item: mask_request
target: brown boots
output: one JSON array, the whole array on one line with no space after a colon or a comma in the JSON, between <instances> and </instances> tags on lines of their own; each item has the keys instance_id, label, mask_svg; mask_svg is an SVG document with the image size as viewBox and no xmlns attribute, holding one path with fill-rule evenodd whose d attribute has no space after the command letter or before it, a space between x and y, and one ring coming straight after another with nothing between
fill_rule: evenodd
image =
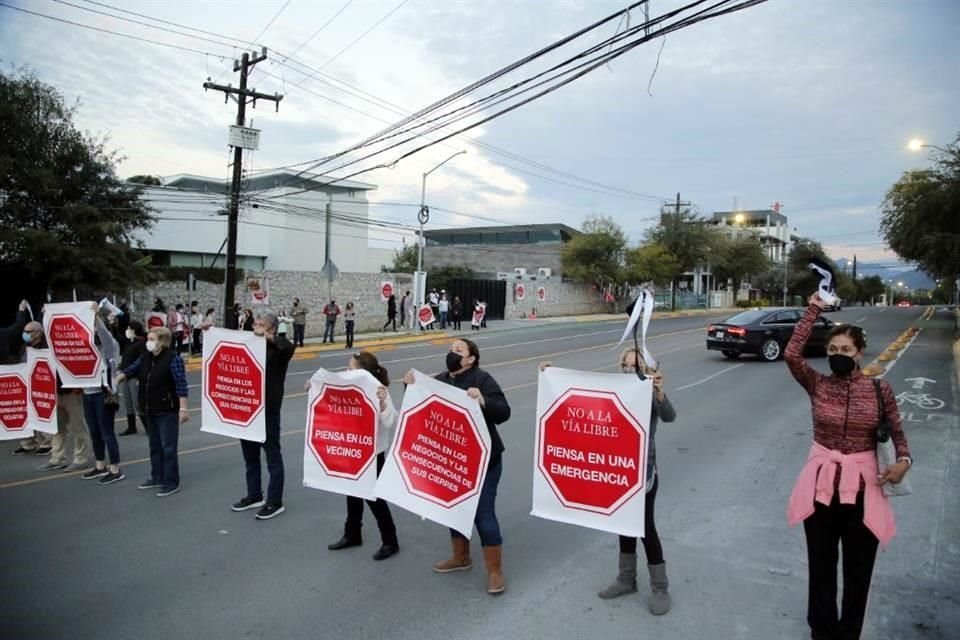
<instances>
[{"instance_id":1,"label":"brown boots","mask_svg":"<svg viewBox=\"0 0 960 640\"><path fill-rule=\"evenodd\" d=\"M456 571L468 570L472 568L472 563L469 553L469 541L464 538L458 537L451 537L453 552L452 557L433 566L433 570L438 573L448 573Z\"/></svg>"},{"instance_id":2,"label":"brown boots","mask_svg":"<svg viewBox=\"0 0 960 640\"><path fill-rule=\"evenodd\" d=\"M434 565L433 571L439 573L450 573L456 571L468 570L472 568L469 547L469 541L460 537L451 537L453 553L451 557ZM488 572L488 593L492 595L499 595L505 591L505 579L501 568L502 546L483 547L484 558Z\"/></svg>"}]
</instances>

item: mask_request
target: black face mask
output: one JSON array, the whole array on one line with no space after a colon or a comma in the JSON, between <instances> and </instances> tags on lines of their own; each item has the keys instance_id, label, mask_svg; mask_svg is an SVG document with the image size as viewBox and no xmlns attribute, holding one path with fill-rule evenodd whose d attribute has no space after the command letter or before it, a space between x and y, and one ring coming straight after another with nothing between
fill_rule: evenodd
<instances>
[{"instance_id":1,"label":"black face mask","mask_svg":"<svg viewBox=\"0 0 960 640\"><path fill-rule=\"evenodd\" d=\"M828 360L831 371L838 376L846 376L853 372L857 366L855 361L852 357L840 354L834 354L829 356Z\"/></svg>"},{"instance_id":2,"label":"black face mask","mask_svg":"<svg viewBox=\"0 0 960 640\"><path fill-rule=\"evenodd\" d=\"M462 357L455 352L449 351L446 356L446 365L449 372L456 372L460 370L463 366L462 361Z\"/></svg>"}]
</instances>

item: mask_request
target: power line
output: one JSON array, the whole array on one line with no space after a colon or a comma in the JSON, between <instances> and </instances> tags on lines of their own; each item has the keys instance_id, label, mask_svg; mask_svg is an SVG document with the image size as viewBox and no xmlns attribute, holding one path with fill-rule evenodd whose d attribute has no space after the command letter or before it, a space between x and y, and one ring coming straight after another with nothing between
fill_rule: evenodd
<instances>
[{"instance_id":1,"label":"power line","mask_svg":"<svg viewBox=\"0 0 960 640\"><path fill-rule=\"evenodd\" d=\"M259 40L273 24L277 19L285 10L292 0L287 0L283 6L278 10L260 32L254 37L253 41ZM228 72L229 69L223 69L214 81L214 82L218 82L223 75Z\"/></svg>"},{"instance_id":2,"label":"power line","mask_svg":"<svg viewBox=\"0 0 960 640\"><path fill-rule=\"evenodd\" d=\"M282 56L288 59L292 59L300 50L310 42L340 15L347 8L352 4L353 0L348 0L345 4L315 32L294 49L294 51L288 55Z\"/></svg>"}]
</instances>

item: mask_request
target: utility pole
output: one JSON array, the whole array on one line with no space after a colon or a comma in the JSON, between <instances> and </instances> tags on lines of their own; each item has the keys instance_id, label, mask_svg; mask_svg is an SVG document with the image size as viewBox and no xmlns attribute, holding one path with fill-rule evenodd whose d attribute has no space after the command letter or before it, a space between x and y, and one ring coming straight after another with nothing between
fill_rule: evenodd
<instances>
[{"instance_id":1,"label":"utility pole","mask_svg":"<svg viewBox=\"0 0 960 640\"><path fill-rule=\"evenodd\" d=\"M693 203L681 200L681 194L678 192L676 196L675 204L664 203L661 208L661 224L668 221L666 216L671 214L667 210L673 207L672 215L676 215L676 224L680 223L681 208L686 207L686 212L689 212L689 208ZM677 280L675 277L671 284L671 310L676 310L676 296Z\"/></svg>"},{"instance_id":2,"label":"utility pole","mask_svg":"<svg viewBox=\"0 0 960 640\"><path fill-rule=\"evenodd\" d=\"M236 318L232 312L235 297L237 240L240 194L242 171L242 154L244 148L256 148L257 142L241 144L239 141L231 139L230 143L234 146L233 170L228 217L228 224L224 304L223 313L223 327L236 329ZM234 60L234 72L240 71L240 85L237 89L229 85L219 85L209 80L203 84L204 90L213 89L224 93L226 103L232 96L238 105L236 126L241 128L245 127L246 102L251 101L255 109L257 99L273 101L278 109L283 96L276 93L272 95L260 93L247 88L248 75L256 64L267 59L267 48L263 47L260 54L243 53L241 60Z\"/></svg>"}]
</instances>

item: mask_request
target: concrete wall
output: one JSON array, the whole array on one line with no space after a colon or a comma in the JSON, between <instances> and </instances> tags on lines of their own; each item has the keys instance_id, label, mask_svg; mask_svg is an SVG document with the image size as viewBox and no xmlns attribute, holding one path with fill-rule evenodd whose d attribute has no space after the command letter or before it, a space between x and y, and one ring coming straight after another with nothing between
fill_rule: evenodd
<instances>
[{"instance_id":1,"label":"concrete wall","mask_svg":"<svg viewBox=\"0 0 960 640\"><path fill-rule=\"evenodd\" d=\"M258 274L248 272L246 276L265 276L269 295L269 305L264 305L271 310L290 309L294 297L298 297L308 309L306 336L321 336L324 328L323 308L332 295L342 310L348 301L353 301L357 312L356 332L379 330L386 320L386 303L380 300L380 281L391 281L398 296L398 305L403 292L412 289L412 275L400 274L340 273L329 289L326 278L315 272L289 271L268 271ZM187 303L192 300L198 300L202 312L211 307L216 310L218 324L222 323L221 316L224 291L223 285L197 281L196 291L188 294L183 282L163 282L134 293L133 300L137 311L133 317L142 318L144 312L151 308L156 297L162 298L166 304ZM245 280L236 287L235 298L245 308L258 309L245 287ZM343 319L338 322L338 333L343 333Z\"/></svg>"},{"instance_id":2,"label":"concrete wall","mask_svg":"<svg viewBox=\"0 0 960 640\"><path fill-rule=\"evenodd\" d=\"M505 319L517 319L529 316L535 309L537 317L550 317L604 313L612 311L612 305L603 302L600 293L591 286L560 281L552 277L549 281L522 282L525 289L525 296L522 301L517 299L517 283L508 284L505 312ZM544 301L538 300L537 293L540 287L544 288L546 296Z\"/></svg>"},{"instance_id":3,"label":"concrete wall","mask_svg":"<svg viewBox=\"0 0 960 640\"><path fill-rule=\"evenodd\" d=\"M539 268L552 268L552 278L560 280L562 270L560 254L562 244L504 244L502 245L467 245L445 246L427 246L424 253L425 270L446 266L467 266L477 274L495 274L499 272L513 272L515 267L526 268L529 274L536 276Z\"/></svg>"}]
</instances>

